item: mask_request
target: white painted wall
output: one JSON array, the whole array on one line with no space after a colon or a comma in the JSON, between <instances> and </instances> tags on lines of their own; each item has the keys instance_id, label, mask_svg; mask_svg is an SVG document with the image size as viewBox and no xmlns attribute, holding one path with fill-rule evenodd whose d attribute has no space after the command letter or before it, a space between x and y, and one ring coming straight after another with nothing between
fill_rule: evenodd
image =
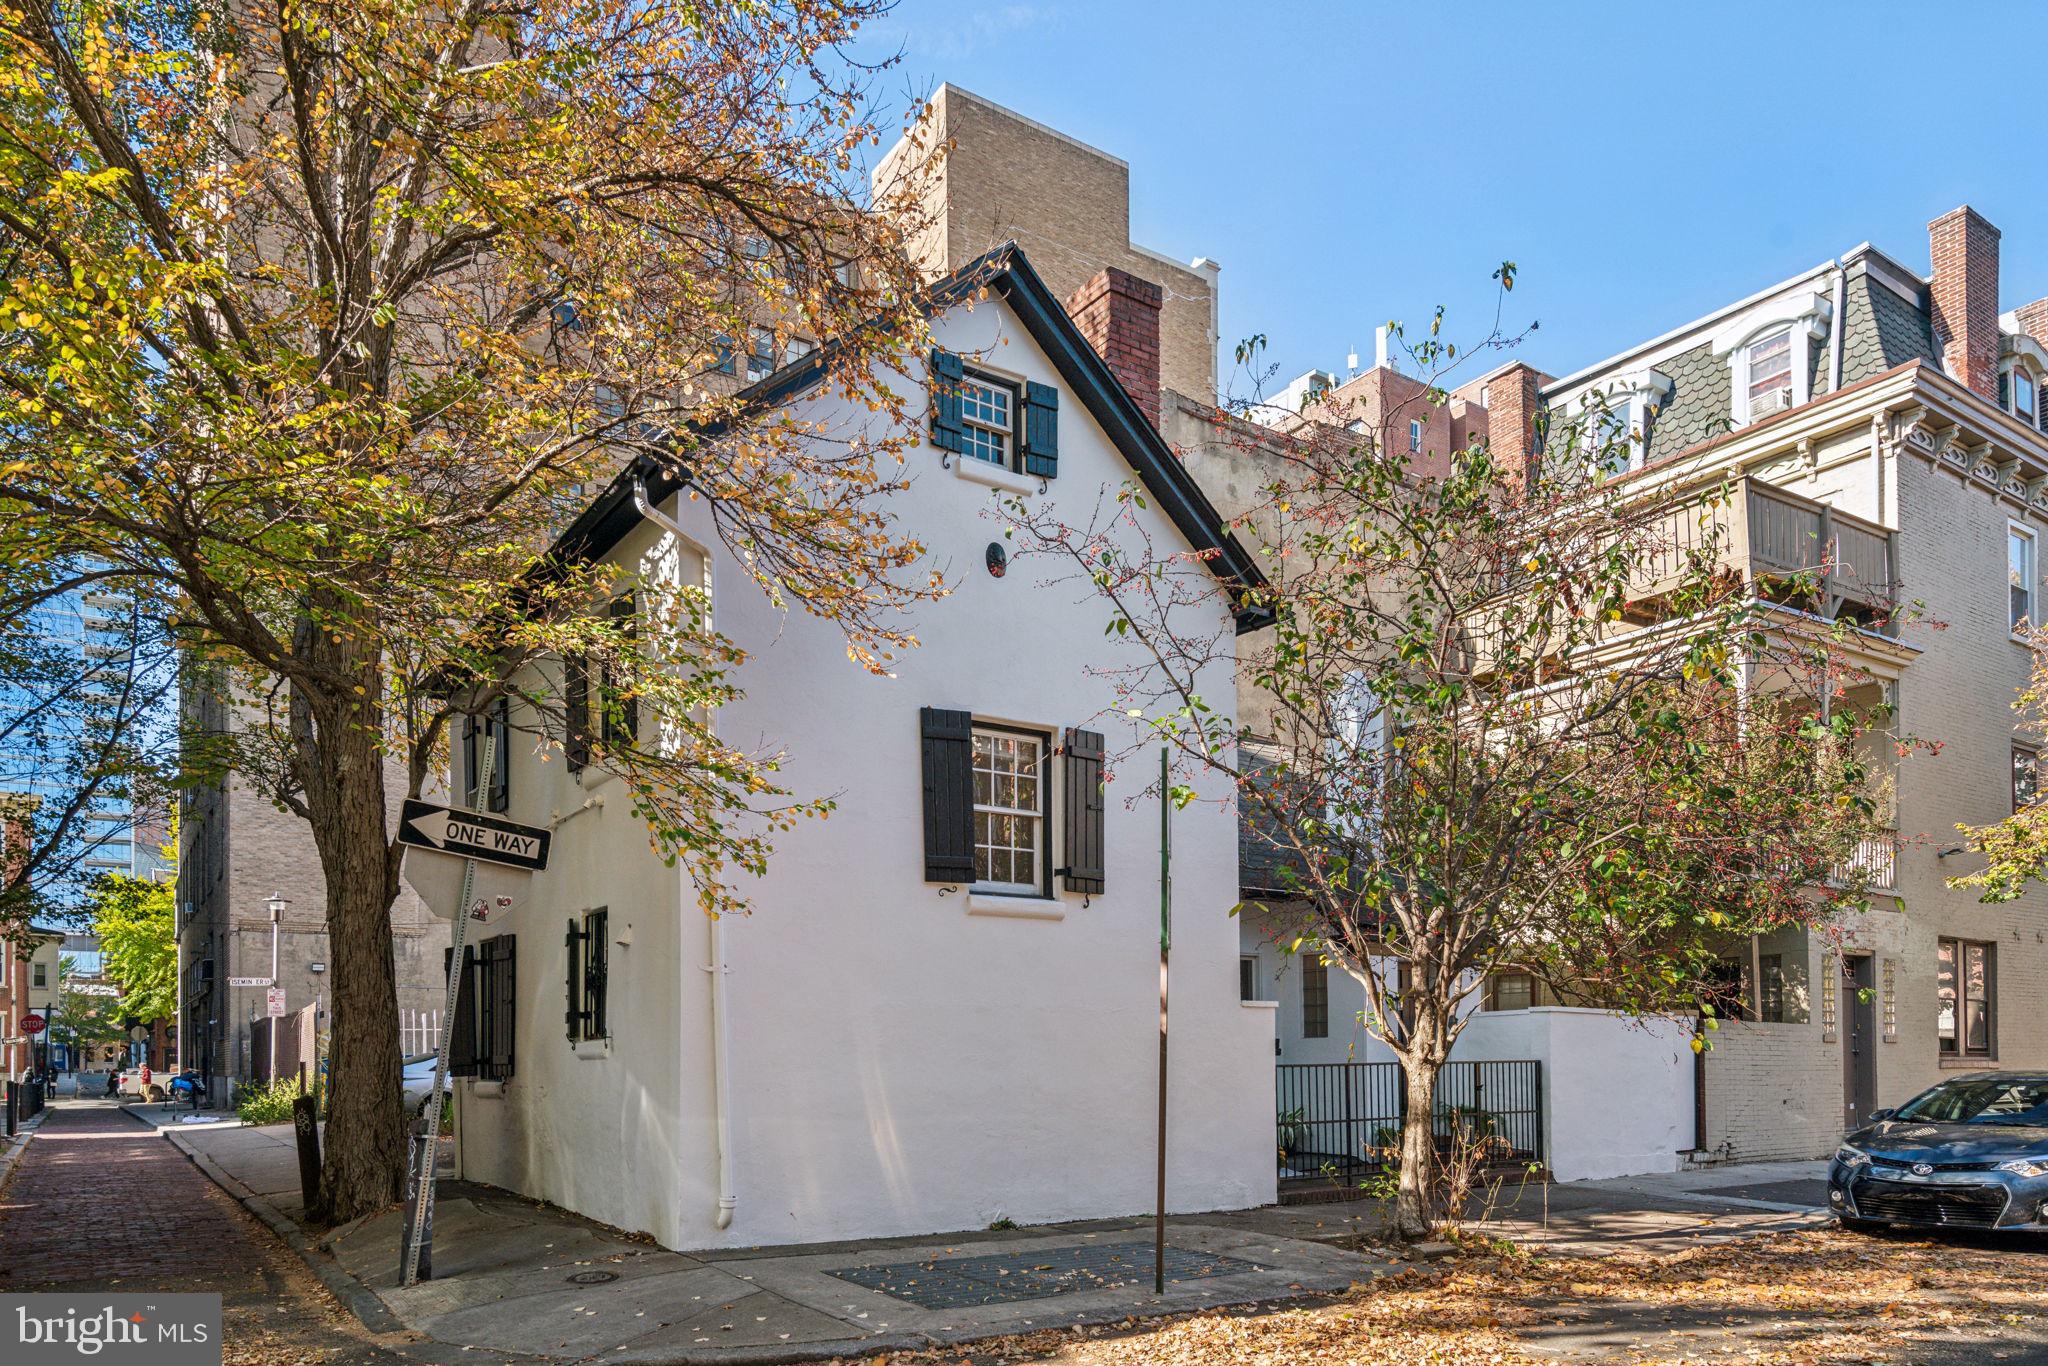
<instances>
[{"instance_id":1,"label":"white painted wall","mask_svg":"<svg viewBox=\"0 0 2048 1366\"><path fill-rule=\"evenodd\" d=\"M711 557L718 627L752 651L740 677L747 694L717 719L728 741L788 755L781 777L802 795L836 794L839 810L784 837L746 917L727 920L737 1209L730 1229L716 1229L716 1158L705 925L689 887L653 857L617 781L517 754L512 816L528 821L575 809L593 789L607 805L568 819L557 835L555 865L500 927L519 934L521 1021L516 1076L492 1099L471 1083L462 1103L464 1173L687 1248L914 1233L1142 1211L1152 1202L1158 935L1158 804L1135 795L1157 768L1153 751L1116 768L1107 806L1107 891L1088 900L1062 891L1030 908L923 883L919 708L930 704L1051 731L1073 724L1104 732L1113 753L1132 739L1104 670L1128 660L1102 633L1108 612L1064 567L1020 557L1000 581L982 571L983 547L1001 534L989 487L941 467L936 450L911 453L914 487L891 506L956 589L914 620L921 643L887 679L857 670L833 627L775 609L718 548ZM1275 1196L1272 1113L1236 1098L1272 1095L1273 1011L1237 1001L1236 811L1228 784L1198 777L1199 801L1176 814L1169 1205L1183 1211L1259 1205ZM611 948L611 1047L572 1049L563 1035L565 918L599 904L633 943ZM1060 473L1047 494L1076 522L1131 473L1070 393L1062 400ZM938 321L941 344L1017 377L1066 386L1002 304L991 300ZM825 395L803 402L800 415L851 437L870 416ZM700 508L678 501L668 508L702 544L717 546ZM1144 532L1163 547L1182 543L1156 511L1137 511ZM659 558L668 548L646 525L622 553ZM1227 661L1201 681L1212 701L1235 694ZM1193 626L1228 627L1220 597Z\"/></svg>"}]
</instances>

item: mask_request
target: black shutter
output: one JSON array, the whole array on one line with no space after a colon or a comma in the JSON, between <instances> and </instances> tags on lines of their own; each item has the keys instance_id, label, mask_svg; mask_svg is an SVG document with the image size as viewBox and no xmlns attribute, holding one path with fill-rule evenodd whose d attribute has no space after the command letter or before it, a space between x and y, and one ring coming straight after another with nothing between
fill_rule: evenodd
<instances>
[{"instance_id":1,"label":"black shutter","mask_svg":"<svg viewBox=\"0 0 2048 1366\"><path fill-rule=\"evenodd\" d=\"M1063 871L1065 890L1100 895L1105 889L1105 808L1103 784L1104 739L1100 734L1071 728L1065 731L1063 766L1064 812L1063 831L1066 861Z\"/></svg>"},{"instance_id":2,"label":"black shutter","mask_svg":"<svg viewBox=\"0 0 2048 1366\"><path fill-rule=\"evenodd\" d=\"M580 1040L583 1036L582 1029L584 1017L581 974L582 932L575 920L568 920L565 943L566 953L566 1001L565 1020L567 1036L572 1043Z\"/></svg>"},{"instance_id":3,"label":"black shutter","mask_svg":"<svg viewBox=\"0 0 2048 1366\"><path fill-rule=\"evenodd\" d=\"M492 706L489 716L487 735L494 741L492 774L487 799L487 809L492 812L503 813L509 809L509 700L501 697Z\"/></svg>"},{"instance_id":4,"label":"black shutter","mask_svg":"<svg viewBox=\"0 0 2048 1366\"><path fill-rule=\"evenodd\" d=\"M461 803L464 807L474 809L477 798L476 786L479 769L479 757L480 751L478 729L475 718L470 716L462 716L459 721L462 736Z\"/></svg>"},{"instance_id":5,"label":"black shutter","mask_svg":"<svg viewBox=\"0 0 2048 1366\"><path fill-rule=\"evenodd\" d=\"M921 709L925 882L966 883L973 880L974 867L972 829L972 734L970 713L928 707Z\"/></svg>"},{"instance_id":6,"label":"black shutter","mask_svg":"<svg viewBox=\"0 0 2048 1366\"><path fill-rule=\"evenodd\" d=\"M965 448L965 432L961 404L961 384L964 379L964 367L961 356L934 347L929 359L929 384L931 407L931 444L940 449L958 453Z\"/></svg>"},{"instance_id":7,"label":"black shutter","mask_svg":"<svg viewBox=\"0 0 2048 1366\"><path fill-rule=\"evenodd\" d=\"M474 1076L478 1074L476 964L474 948L466 945L463 950L463 965L459 980L455 1014L443 1026L449 1030L449 1071L452 1076ZM453 946L444 950L444 975L453 961Z\"/></svg>"},{"instance_id":8,"label":"black shutter","mask_svg":"<svg viewBox=\"0 0 2048 1366\"><path fill-rule=\"evenodd\" d=\"M603 709L602 734L607 747L618 744L622 737L629 743L637 742L639 730L638 698L623 695L627 690L621 669L607 668L601 689L600 704ZM629 594L610 603L609 615L614 621L621 622L620 633L626 641L634 641L637 633L634 598Z\"/></svg>"},{"instance_id":9,"label":"black shutter","mask_svg":"<svg viewBox=\"0 0 2048 1366\"><path fill-rule=\"evenodd\" d=\"M484 1032L480 1075L495 1080L505 1080L513 1075L516 1010L516 936L507 934L485 941L481 947L488 970L487 985L489 1028Z\"/></svg>"},{"instance_id":10,"label":"black shutter","mask_svg":"<svg viewBox=\"0 0 2048 1366\"><path fill-rule=\"evenodd\" d=\"M1026 474L1050 478L1057 475L1058 441L1058 390L1052 386L1027 381L1025 388L1023 439L1023 467Z\"/></svg>"},{"instance_id":11,"label":"black shutter","mask_svg":"<svg viewBox=\"0 0 2048 1366\"><path fill-rule=\"evenodd\" d=\"M565 750L570 773L580 772L588 763L590 751L588 671L586 661L580 656L569 656L564 659Z\"/></svg>"}]
</instances>

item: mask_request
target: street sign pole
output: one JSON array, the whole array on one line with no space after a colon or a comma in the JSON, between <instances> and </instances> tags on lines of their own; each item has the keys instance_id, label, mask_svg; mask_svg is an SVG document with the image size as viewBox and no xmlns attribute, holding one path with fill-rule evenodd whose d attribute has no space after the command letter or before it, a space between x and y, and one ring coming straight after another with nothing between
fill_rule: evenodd
<instances>
[{"instance_id":1,"label":"street sign pole","mask_svg":"<svg viewBox=\"0 0 2048 1366\"><path fill-rule=\"evenodd\" d=\"M438 1042L434 1079L427 1103L423 1142L415 1140L413 1207L401 1259L401 1285L415 1285L423 1272L431 1277L430 1243L442 1101L447 1084L450 1044L459 1003L464 948L477 859L466 856L455 910L445 1009ZM485 725L471 808L472 813L480 813L489 793L495 759L496 735Z\"/></svg>"}]
</instances>

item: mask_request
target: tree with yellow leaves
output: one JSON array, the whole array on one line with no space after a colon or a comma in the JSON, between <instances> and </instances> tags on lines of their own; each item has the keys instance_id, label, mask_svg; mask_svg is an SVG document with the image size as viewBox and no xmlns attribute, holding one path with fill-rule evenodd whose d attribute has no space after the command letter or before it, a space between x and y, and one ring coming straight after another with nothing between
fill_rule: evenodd
<instances>
[{"instance_id":1,"label":"tree with yellow leaves","mask_svg":"<svg viewBox=\"0 0 2048 1366\"><path fill-rule=\"evenodd\" d=\"M389 916L401 864L386 828L394 778L413 796L440 770L452 725L520 687L535 746L562 745L581 726L564 698L533 693L536 657L584 655L651 724L603 731L606 762L625 774L658 846L688 867L711 914L738 904L735 876L762 868L774 830L819 806L777 788L773 759L725 746L702 720L730 692L738 651L709 631L701 600L672 593L653 627L612 615L618 571L546 562L545 550L587 495L631 459L683 471L737 555L773 594L840 623L856 658L878 669L906 641L892 611L934 590L885 508L902 475L888 440L833 448L741 396L738 359L823 340L831 379L913 430L876 376L923 334L902 236L917 229L915 184L871 190L856 173L856 151L879 137L868 69L842 51L883 0L775 0L702 6L659 0L275 0L215 7L146 0L0 0L0 562L18 601L85 562L168 625L199 681L229 703L238 724L187 741L188 780L237 770L308 823L327 887L335 1028L324 1186L332 1220L347 1220L397 1197L404 1153Z\"/></svg>"}]
</instances>

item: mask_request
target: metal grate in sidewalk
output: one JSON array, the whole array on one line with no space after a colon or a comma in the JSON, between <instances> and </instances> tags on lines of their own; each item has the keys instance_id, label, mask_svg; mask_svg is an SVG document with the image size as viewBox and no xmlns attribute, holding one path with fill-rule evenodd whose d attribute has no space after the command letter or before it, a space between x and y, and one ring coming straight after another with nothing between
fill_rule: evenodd
<instances>
[{"instance_id":1,"label":"metal grate in sidewalk","mask_svg":"<svg viewBox=\"0 0 2048 1366\"><path fill-rule=\"evenodd\" d=\"M1152 1245L1143 1241L1036 1248L995 1255L938 1258L885 1265L857 1265L828 1271L833 1277L933 1310L1012 1303L1076 1292L1151 1283L1154 1265ZM1164 1256L1169 1283L1240 1274L1260 1270L1255 1264L1218 1255L1169 1247Z\"/></svg>"}]
</instances>

